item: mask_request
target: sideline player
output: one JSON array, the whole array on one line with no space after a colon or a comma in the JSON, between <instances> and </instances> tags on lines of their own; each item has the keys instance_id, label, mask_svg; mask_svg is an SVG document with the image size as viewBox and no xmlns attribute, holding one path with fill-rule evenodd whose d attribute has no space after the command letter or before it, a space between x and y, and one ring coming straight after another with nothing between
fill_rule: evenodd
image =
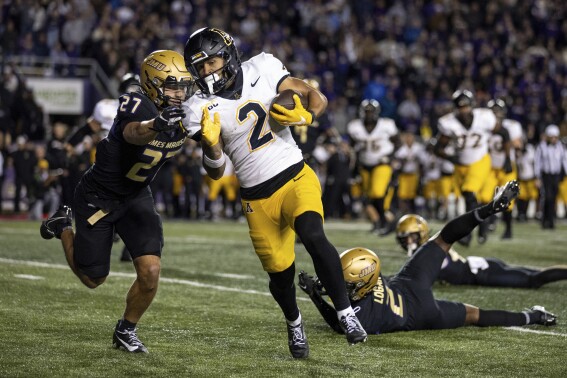
<instances>
[{"instance_id":1,"label":"sideline player","mask_svg":"<svg viewBox=\"0 0 567 378\"><path fill-rule=\"evenodd\" d=\"M500 310L484 310L468 304L435 299L431 288L439 273L442 262L450 251L452 244L471 231L479 224L492 215L506 209L518 193L518 183L512 180L499 190L491 202L451 220L443 229L420 248L395 276L386 280L380 273L380 259L370 250L363 248L354 248L341 253L341 261L350 299L362 324L371 334L428 329L448 329L471 325L482 327L489 326L522 326L532 324L539 324L549 326L556 324L556 316L541 306L534 306L529 310L521 312L512 312ZM337 332L341 332L335 319L329 315L334 307L321 297L324 293L317 279L301 272L299 276L299 285L310 297L326 321Z\"/></svg>"},{"instance_id":2,"label":"sideline player","mask_svg":"<svg viewBox=\"0 0 567 378\"><path fill-rule=\"evenodd\" d=\"M345 331L349 344L366 341L367 336L350 305L342 277L339 256L334 246L328 241L323 228L323 212L320 183L315 173L305 162L301 151L293 140L289 126L310 125L327 107L327 100L323 94L302 80L292 77L282 62L270 54L262 53L242 63L233 38L227 33L217 28L202 28L193 33L187 42L184 53L187 68L193 75L200 90L185 104L187 129L200 129L202 134L203 165L212 179L222 178L225 162L225 153L233 163L241 188L242 207L249 226L251 240L264 269L268 274L270 292L284 313L287 325L289 350L294 358L308 357L309 349L302 319L296 300L295 279L295 232L299 236L311 257L318 275L337 308L337 320ZM294 99L296 108L290 110L274 105L276 111L270 112L271 103L277 94L285 89L295 89L308 99L308 110L303 107L297 95Z\"/></svg>"},{"instance_id":3,"label":"sideline player","mask_svg":"<svg viewBox=\"0 0 567 378\"><path fill-rule=\"evenodd\" d=\"M126 307L122 318L118 321L113 336L113 346L134 353L147 353L147 349L137 336L136 325L151 303L157 291L160 271L161 252L164 242L161 220L155 208L149 185L164 162L179 153L188 135L180 121L185 115L179 105L191 95L193 79L186 70L183 58L179 53L167 49L150 53L141 64L141 91L122 95L119 100L118 113L107 137L97 145L96 161L84 175L75 190L75 233L72 227L72 215L71 208L64 206L41 225L40 232L44 239L57 238L61 240L67 261L71 269L84 285L93 289L104 283L109 273L111 249L115 230L124 242L132 257L137 276L126 297Z\"/></svg>"}]
</instances>

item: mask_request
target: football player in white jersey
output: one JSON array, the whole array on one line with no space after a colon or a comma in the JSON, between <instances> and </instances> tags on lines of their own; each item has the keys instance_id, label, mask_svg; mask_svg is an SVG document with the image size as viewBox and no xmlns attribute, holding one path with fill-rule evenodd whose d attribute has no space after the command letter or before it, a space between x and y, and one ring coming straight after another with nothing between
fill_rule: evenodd
<instances>
[{"instance_id":1,"label":"football player in white jersey","mask_svg":"<svg viewBox=\"0 0 567 378\"><path fill-rule=\"evenodd\" d=\"M488 102L487 107L492 110L496 117L498 125L505 128L509 135L509 142L505 143L501 134L497 133L492 134L489 140L489 151L491 159L492 169L490 174L479 196L480 202L484 204L490 201L496 187L503 186L506 182L517 179L517 171L515 166L516 156L515 151L522 149L522 143L523 133L521 124L514 120L506 118L507 107L505 102L501 99L493 99ZM512 236L512 211L514 202L510 207L501 214L505 225L505 230L501 239L510 239ZM481 239L481 235L479 235L479 242Z\"/></svg>"},{"instance_id":2,"label":"football player in white jersey","mask_svg":"<svg viewBox=\"0 0 567 378\"><path fill-rule=\"evenodd\" d=\"M242 208L247 219L254 248L270 278L269 289L284 314L287 324L289 350L294 358L308 357L309 349L300 312L297 305L294 281L295 269L295 230L311 256L316 271L336 306L339 320L350 344L366 341L367 336L349 303L338 253L325 235L323 228L323 212L320 183L313 170L304 162L303 157L292 136L289 126L310 125L326 109L327 99L323 94L300 79L292 77L282 62L270 54L262 53L242 63L233 39L227 32L214 28L203 28L193 33L187 41L184 52L185 61L189 71L194 75L199 89L194 99L183 104L188 116L182 121L190 134L202 132L203 164L211 178L217 179L222 176L225 163L224 152L230 158L241 186ZM278 93L287 89L296 90L308 99L308 110L303 107L298 96L294 96L295 108L290 110L274 105L275 111L270 111L272 102Z\"/></svg>"},{"instance_id":3,"label":"football player in white jersey","mask_svg":"<svg viewBox=\"0 0 567 378\"><path fill-rule=\"evenodd\" d=\"M359 109L359 117L349 122L347 130L357 156L357 162L362 181L363 191L367 201L367 214L373 225L372 232L376 232L380 235L386 235L389 231L393 231L393 227L388 227L386 212L385 200L393 172L391 161L394 152L399 144L399 133L394 121L389 118L379 117L381 108L379 102L373 99L366 99L361 102Z\"/></svg>"},{"instance_id":4,"label":"football player in white jersey","mask_svg":"<svg viewBox=\"0 0 567 378\"><path fill-rule=\"evenodd\" d=\"M418 193L419 186L420 174L423 170L421 164L423 158L426 152L424 146L421 142L416 140L415 134L411 131L406 131L401 134L402 145L397 150L394 155L395 159L401 163L400 172L398 178L399 183L398 190L398 198L400 202L400 211L404 213L410 210L415 213L416 207L415 201Z\"/></svg>"},{"instance_id":5,"label":"football player in white jersey","mask_svg":"<svg viewBox=\"0 0 567 378\"><path fill-rule=\"evenodd\" d=\"M508 134L503 127L497 128L496 118L491 110L486 108L473 108L474 99L472 93L468 90L457 90L452 97L455 107L454 111L441 117L438 122L438 128L439 134L435 152L439 156L448 160L455 164L455 178L458 186L465 200L466 212L470 211L478 206L477 196L484 185L491 169L491 162L488 150L488 142L491 134L496 131L501 132L504 138L509 138ZM456 149L455 155L448 155L445 148L450 143L454 144ZM468 246L471 239L469 234L461 243ZM486 229L480 233L486 238Z\"/></svg>"}]
</instances>

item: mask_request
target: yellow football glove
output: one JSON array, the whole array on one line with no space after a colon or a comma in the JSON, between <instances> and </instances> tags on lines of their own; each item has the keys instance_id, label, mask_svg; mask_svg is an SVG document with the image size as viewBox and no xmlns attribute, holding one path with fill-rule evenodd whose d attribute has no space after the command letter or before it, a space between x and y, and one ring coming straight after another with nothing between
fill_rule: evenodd
<instances>
[{"instance_id":1,"label":"yellow football glove","mask_svg":"<svg viewBox=\"0 0 567 378\"><path fill-rule=\"evenodd\" d=\"M211 121L208 109L204 106L202 109L202 118L200 123L201 125L201 130L202 138L208 146L214 146L219 143L221 129L220 116L218 112L215 112L213 121Z\"/></svg>"},{"instance_id":2,"label":"yellow football glove","mask_svg":"<svg viewBox=\"0 0 567 378\"><path fill-rule=\"evenodd\" d=\"M280 124L284 126L307 126L311 125L314 119L314 113L304 108L302 104L298 95L293 95L295 106L293 110L289 110L282 106L277 104L273 104L273 108L277 111L270 111L270 116L274 119Z\"/></svg>"}]
</instances>

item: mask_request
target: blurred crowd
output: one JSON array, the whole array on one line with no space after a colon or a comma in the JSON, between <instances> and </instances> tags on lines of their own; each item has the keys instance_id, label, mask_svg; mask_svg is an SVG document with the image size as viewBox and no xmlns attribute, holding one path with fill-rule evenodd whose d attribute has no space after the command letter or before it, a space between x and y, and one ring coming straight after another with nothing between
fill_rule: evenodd
<instances>
[{"instance_id":1,"label":"blurred crowd","mask_svg":"<svg viewBox=\"0 0 567 378\"><path fill-rule=\"evenodd\" d=\"M14 198L12 206L3 205L18 213L23 205L36 218L64 203L69 203L75 182L93 161L94 136L78 149L66 140L74 129L83 126L90 114L74 118L44 114L16 68L5 63L10 56L22 56L24 64L34 65L34 57L48 57L60 60L82 57L95 59L110 79L108 85L116 90L124 74L138 71L141 60L152 50L170 49L182 52L189 33L206 25L221 28L234 35L244 60L262 51L270 52L283 61L294 76L315 80L330 101L326 116L320 120L320 130L308 136L305 130L294 131L299 142L305 142L306 159L317 169L325 189L329 216L355 217L363 214L356 190L356 157L348 141L347 124L356 117L362 100L370 97L380 102L381 116L393 119L401 132L413 135L423 143L436 134L438 118L452 109L451 96L458 87L473 90L478 106L485 106L490 99L503 98L508 106L508 117L521 123L528 143L536 146L545 127L557 123L564 137L567 133L567 3L560 0L502 0L496 1L416 0L297 0L293 1L245 0L175 0L166 2L155 0L14 0L2 2L0 26L2 77L0 84L0 177L14 184L2 190L4 197ZM153 187L162 210L169 216L190 217L238 216L238 201L230 194L215 198L200 167L200 148L190 142L175 162L163 168ZM74 75L69 65L60 64L45 74L57 77Z\"/></svg>"}]
</instances>

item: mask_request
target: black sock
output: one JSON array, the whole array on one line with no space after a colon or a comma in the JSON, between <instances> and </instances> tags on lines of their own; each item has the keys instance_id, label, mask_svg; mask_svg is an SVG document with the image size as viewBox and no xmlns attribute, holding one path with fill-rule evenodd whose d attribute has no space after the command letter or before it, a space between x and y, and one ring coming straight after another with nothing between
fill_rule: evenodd
<instances>
[{"instance_id":1,"label":"black sock","mask_svg":"<svg viewBox=\"0 0 567 378\"><path fill-rule=\"evenodd\" d=\"M527 324L533 324L532 313L501 311L503 310L485 310L479 309L479 319L476 325L480 327L495 326L523 326Z\"/></svg>"},{"instance_id":2,"label":"black sock","mask_svg":"<svg viewBox=\"0 0 567 378\"><path fill-rule=\"evenodd\" d=\"M451 244L470 234L472 231L480 222L473 213L473 212L477 210L474 210L457 217L448 222L443 228L440 233L441 238L447 243Z\"/></svg>"},{"instance_id":3,"label":"black sock","mask_svg":"<svg viewBox=\"0 0 567 378\"><path fill-rule=\"evenodd\" d=\"M133 329L135 328L137 323L133 323L125 319L121 319L118 324L118 326L117 328L122 330L127 329Z\"/></svg>"},{"instance_id":4,"label":"black sock","mask_svg":"<svg viewBox=\"0 0 567 378\"><path fill-rule=\"evenodd\" d=\"M384 206L384 198L378 198L373 200L372 199L372 204L375 208L378 214L380 227L382 228L386 226L386 222Z\"/></svg>"},{"instance_id":5,"label":"black sock","mask_svg":"<svg viewBox=\"0 0 567 378\"><path fill-rule=\"evenodd\" d=\"M350 307L350 302L346 293L344 279L339 256L335 247L329 241L324 233L321 216L317 213L309 211L299 216L295 222L295 229L306 249L312 259L316 274L325 288L336 310L340 311Z\"/></svg>"},{"instance_id":6,"label":"black sock","mask_svg":"<svg viewBox=\"0 0 567 378\"><path fill-rule=\"evenodd\" d=\"M561 280L567 280L567 267L559 267L555 268L551 267L553 268L548 268L541 271L533 275L532 279L533 287L537 288L547 283L553 282Z\"/></svg>"},{"instance_id":7,"label":"black sock","mask_svg":"<svg viewBox=\"0 0 567 378\"><path fill-rule=\"evenodd\" d=\"M295 269L295 265L293 262L291 266L282 272L276 273L268 273L270 278L269 288L272 295L282 310L286 319L290 321L293 321L297 319L299 315L299 309L296 300L296 294L294 282Z\"/></svg>"},{"instance_id":8,"label":"black sock","mask_svg":"<svg viewBox=\"0 0 567 378\"><path fill-rule=\"evenodd\" d=\"M505 223L505 232L511 232L512 222L512 212L510 211L505 211L502 215L504 223Z\"/></svg>"}]
</instances>

